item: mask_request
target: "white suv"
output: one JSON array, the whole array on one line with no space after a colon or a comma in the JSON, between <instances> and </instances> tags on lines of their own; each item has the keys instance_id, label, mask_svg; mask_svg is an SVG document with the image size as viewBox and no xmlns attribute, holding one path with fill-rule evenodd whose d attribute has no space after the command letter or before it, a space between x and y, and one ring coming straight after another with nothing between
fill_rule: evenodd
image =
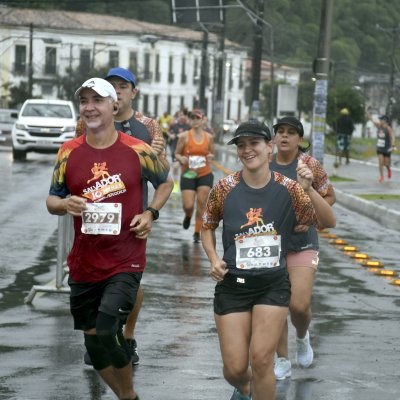
<instances>
[{"instance_id":1,"label":"white suv","mask_svg":"<svg viewBox=\"0 0 400 400\"><path fill-rule=\"evenodd\" d=\"M61 144L75 136L75 131L77 115L72 101L56 100L28 99L24 103L19 113L18 118L13 127L11 135L12 141L13 156L14 160L25 160L27 152L52 153L57 152Z\"/></svg>"}]
</instances>

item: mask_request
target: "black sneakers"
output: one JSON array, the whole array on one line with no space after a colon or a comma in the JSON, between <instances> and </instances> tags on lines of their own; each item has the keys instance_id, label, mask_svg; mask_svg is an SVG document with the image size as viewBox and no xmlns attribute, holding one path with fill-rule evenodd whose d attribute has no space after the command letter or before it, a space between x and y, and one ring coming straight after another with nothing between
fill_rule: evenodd
<instances>
[{"instance_id":1,"label":"black sneakers","mask_svg":"<svg viewBox=\"0 0 400 400\"><path fill-rule=\"evenodd\" d=\"M200 237L200 233L196 232L195 232L193 236L193 239L194 243L200 243L201 239Z\"/></svg>"},{"instance_id":2,"label":"black sneakers","mask_svg":"<svg viewBox=\"0 0 400 400\"><path fill-rule=\"evenodd\" d=\"M186 230L190 227L191 219L191 217L185 216L185 217L182 224L183 228Z\"/></svg>"},{"instance_id":3,"label":"black sneakers","mask_svg":"<svg viewBox=\"0 0 400 400\"><path fill-rule=\"evenodd\" d=\"M138 365L139 363L139 358L137 350L137 343L135 339L127 339L127 342L130 348L132 357L132 365Z\"/></svg>"}]
</instances>

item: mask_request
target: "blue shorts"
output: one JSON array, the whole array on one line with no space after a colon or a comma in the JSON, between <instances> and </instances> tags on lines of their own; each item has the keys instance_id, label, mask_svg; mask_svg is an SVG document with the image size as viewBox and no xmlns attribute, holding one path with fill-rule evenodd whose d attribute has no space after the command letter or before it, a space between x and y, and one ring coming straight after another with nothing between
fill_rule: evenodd
<instances>
[{"instance_id":1,"label":"blue shorts","mask_svg":"<svg viewBox=\"0 0 400 400\"><path fill-rule=\"evenodd\" d=\"M351 135L343 134L338 134L337 137L337 146L338 150L343 151L347 151L350 149L351 139Z\"/></svg>"}]
</instances>

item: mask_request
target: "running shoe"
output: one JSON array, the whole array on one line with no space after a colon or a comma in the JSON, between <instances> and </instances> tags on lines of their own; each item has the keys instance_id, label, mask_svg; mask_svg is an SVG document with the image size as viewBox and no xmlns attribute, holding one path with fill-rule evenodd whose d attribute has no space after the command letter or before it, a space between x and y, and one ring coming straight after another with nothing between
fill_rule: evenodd
<instances>
[{"instance_id":1,"label":"running shoe","mask_svg":"<svg viewBox=\"0 0 400 400\"><path fill-rule=\"evenodd\" d=\"M232 396L230 400L251 400L251 395L245 395L241 394L239 390L235 388Z\"/></svg>"},{"instance_id":2,"label":"running shoe","mask_svg":"<svg viewBox=\"0 0 400 400\"><path fill-rule=\"evenodd\" d=\"M297 350L296 357L298 365L303 368L307 368L312 364L313 360L313 350L310 344L309 330L308 332L307 330L306 336L302 339L296 338Z\"/></svg>"},{"instance_id":3,"label":"running shoe","mask_svg":"<svg viewBox=\"0 0 400 400\"><path fill-rule=\"evenodd\" d=\"M392 175L392 172L390 168L388 168L387 171L387 175L388 179L391 179Z\"/></svg>"},{"instance_id":4,"label":"running shoe","mask_svg":"<svg viewBox=\"0 0 400 400\"><path fill-rule=\"evenodd\" d=\"M186 230L190 227L191 219L190 217L186 216L185 217L182 224L183 228Z\"/></svg>"},{"instance_id":5,"label":"running shoe","mask_svg":"<svg viewBox=\"0 0 400 400\"><path fill-rule=\"evenodd\" d=\"M384 181L384 176L380 176L379 181L378 179L379 183L383 183Z\"/></svg>"},{"instance_id":6,"label":"running shoe","mask_svg":"<svg viewBox=\"0 0 400 400\"><path fill-rule=\"evenodd\" d=\"M138 365L139 363L139 358L137 350L137 343L135 339L127 339L127 342L130 348L132 359L132 365Z\"/></svg>"},{"instance_id":7,"label":"running shoe","mask_svg":"<svg viewBox=\"0 0 400 400\"><path fill-rule=\"evenodd\" d=\"M179 183L176 181L174 182L173 193L178 193L179 191Z\"/></svg>"},{"instance_id":8,"label":"running shoe","mask_svg":"<svg viewBox=\"0 0 400 400\"><path fill-rule=\"evenodd\" d=\"M289 360L284 357L280 357L275 360L274 370L275 376L277 380L283 380L291 376L291 364L290 360Z\"/></svg>"},{"instance_id":9,"label":"running shoe","mask_svg":"<svg viewBox=\"0 0 400 400\"><path fill-rule=\"evenodd\" d=\"M84 354L84 363L89 366L93 366L92 365L91 359L87 351Z\"/></svg>"},{"instance_id":10,"label":"running shoe","mask_svg":"<svg viewBox=\"0 0 400 400\"><path fill-rule=\"evenodd\" d=\"M195 232L193 236L193 239L194 243L200 243L201 239L200 238L200 234L201 233Z\"/></svg>"}]
</instances>

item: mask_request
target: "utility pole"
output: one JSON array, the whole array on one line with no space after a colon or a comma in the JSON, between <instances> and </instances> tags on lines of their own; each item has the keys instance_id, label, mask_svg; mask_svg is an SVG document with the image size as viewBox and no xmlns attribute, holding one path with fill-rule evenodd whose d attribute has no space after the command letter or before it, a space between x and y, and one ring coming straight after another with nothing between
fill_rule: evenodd
<instances>
[{"instance_id":1,"label":"utility pole","mask_svg":"<svg viewBox=\"0 0 400 400\"><path fill-rule=\"evenodd\" d=\"M262 57L263 35L263 24L262 24L264 9L264 0L258 0L257 3L258 7L257 14L258 17L255 23L255 29L254 46L252 64L252 84L251 82L252 93L250 113L249 113L251 118L257 118L259 114L259 95L260 83L261 65Z\"/></svg>"},{"instance_id":2,"label":"utility pole","mask_svg":"<svg viewBox=\"0 0 400 400\"><path fill-rule=\"evenodd\" d=\"M217 140L222 142L222 130L224 111L224 103L223 99L224 95L224 69L225 59L224 55L225 41L225 24L223 24L221 30L221 34L220 38L218 54L217 87L216 100L215 113L214 124L218 127L217 134Z\"/></svg>"},{"instance_id":3,"label":"utility pole","mask_svg":"<svg viewBox=\"0 0 400 400\"><path fill-rule=\"evenodd\" d=\"M274 102L275 97L274 94L274 40L274 31L272 26L270 26L270 125L272 126L274 122L275 111Z\"/></svg>"},{"instance_id":4,"label":"utility pole","mask_svg":"<svg viewBox=\"0 0 400 400\"><path fill-rule=\"evenodd\" d=\"M395 74L395 54L398 38L398 32L400 32L400 24L396 27L388 28L384 28L377 24L376 27L378 30L392 34L392 41L390 59L390 71L389 84L388 97L388 101L386 109L386 114L390 119L392 118L394 99Z\"/></svg>"},{"instance_id":5,"label":"utility pole","mask_svg":"<svg viewBox=\"0 0 400 400\"><path fill-rule=\"evenodd\" d=\"M29 43L29 50L28 69L28 98L32 98L33 88L33 25L31 22L30 26Z\"/></svg>"},{"instance_id":6,"label":"utility pole","mask_svg":"<svg viewBox=\"0 0 400 400\"><path fill-rule=\"evenodd\" d=\"M333 0L323 0L322 4L320 28L317 59L314 62L314 71L316 80L315 85L313 110L312 131L312 154L322 165L324 156L324 141L326 121L326 116L328 89L328 78L330 66L330 47L332 22Z\"/></svg>"},{"instance_id":7,"label":"utility pole","mask_svg":"<svg viewBox=\"0 0 400 400\"><path fill-rule=\"evenodd\" d=\"M207 106L206 102L205 89L207 84L208 72L208 59L207 55L208 39L208 32L204 25L201 23L203 30L203 39L202 43L201 62L200 83L199 92L199 105L203 112L207 113Z\"/></svg>"}]
</instances>

